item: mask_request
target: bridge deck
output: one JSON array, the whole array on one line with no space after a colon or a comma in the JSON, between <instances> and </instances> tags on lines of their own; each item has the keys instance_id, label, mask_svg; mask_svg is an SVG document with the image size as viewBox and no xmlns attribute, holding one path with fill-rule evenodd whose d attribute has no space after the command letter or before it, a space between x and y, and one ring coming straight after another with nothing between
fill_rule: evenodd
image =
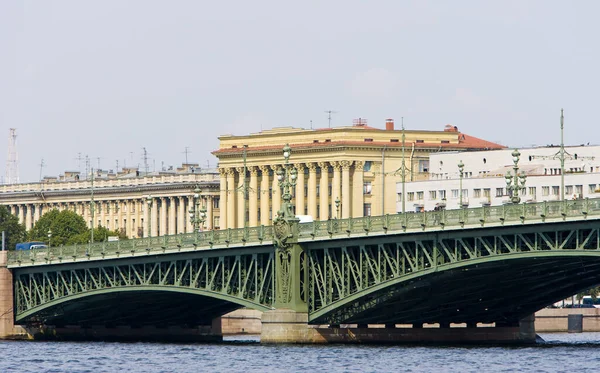
<instances>
[{"instance_id":1,"label":"bridge deck","mask_svg":"<svg viewBox=\"0 0 600 373\"><path fill-rule=\"evenodd\" d=\"M299 242L325 241L334 239L384 235L399 233L431 232L481 227L536 224L541 222L590 220L600 218L600 199L585 199L585 200L544 202L539 203L473 208L454 210L399 214L359 218L337 219L300 224ZM57 247L24 251L13 251L9 253L8 268L58 264L87 260L106 260L152 254L156 255L199 250L218 250L239 247L247 247L269 245L273 243L274 234L272 225L236 229L216 230L204 232L135 239L121 241Z\"/></svg>"}]
</instances>

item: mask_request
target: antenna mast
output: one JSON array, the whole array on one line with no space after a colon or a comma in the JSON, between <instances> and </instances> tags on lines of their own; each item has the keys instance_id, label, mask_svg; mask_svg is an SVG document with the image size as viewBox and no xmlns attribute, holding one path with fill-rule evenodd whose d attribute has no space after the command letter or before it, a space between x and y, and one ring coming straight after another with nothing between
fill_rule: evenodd
<instances>
[{"instance_id":1,"label":"antenna mast","mask_svg":"<svg viewBox=\"0 0 600 373\"><path fill-rule=\"evenodd\" d=\"M331 127L331 126L332 116L330 115L335 114L339 112L331 110L327 110L324 112L328 114L328 125L330 129Z\"/></svg>"},{"instance_id":2,"label":"antenna mast","mask_svg":"<svg viewBox=\"0 0 600 373\"><path fill-rule=\"evenodd\" d=\"M39 180L41 183L42 179L42 172L44 165L45 167L44 159L41 159L40 168L40 173Z\"/></svg>"},{"instance_id":3,"label":"antenna mast","mask_svg":"<svg viewBox=\"0 0 600 373\"><path fill-rule=\"evenodd\" d=\"M148 160L148 156L147 151L145 147L143 147L143 158L145 170L145 172L147 175L149 171Z\"/></svg>"},{"instance_id":4,"label":"antenna mast","mask_svg":"<svg viewBox=\"0 0 600 373\"><path fill-rule=\"evenodd\" d=\"M189 147L186 146L184 152L183 152L185 155L185 163L188 164L188 154L192 152L190 150L189 152Z\"/></svg>"},{"instance_id":5,"label":"antenna mast","mask_svg":"<svg viewBox=\"0 0 600 373\"><path fill-rule=\"evenodd\" d=\"M19 183L19 179L18 156L16 146L16 128L9 128L8 149L8 154L6 168L6 177L5 182L8 184L15 184Z\"/></svg>"}]
</instances>

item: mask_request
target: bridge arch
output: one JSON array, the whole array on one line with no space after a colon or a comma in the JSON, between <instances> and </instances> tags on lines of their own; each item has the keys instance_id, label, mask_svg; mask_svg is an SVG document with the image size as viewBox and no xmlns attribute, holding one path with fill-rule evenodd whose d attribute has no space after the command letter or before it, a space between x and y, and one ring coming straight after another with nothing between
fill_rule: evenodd
<instances>
[{"instance_id":1,"label":"bridge arch","mask_svg":"<svg viewBox=\"0 0 600 373\"><path fill-rule=\"evenodd\" d=\"M371 242L340 242L335 246L310 249L309 322L317 324L345 324L464 323L487 322L511 323L561 299L600 283L600 231L597 223L587 222L580 224L546 224L495 229L477 229L439 234L420 234L387 236Z\"/></svg>"},{"instance_id":2,"label":"bridge arch","mask_svg":"<svg viewBox=\"0 0 600 373\"><path fill-rule=\"evenodd\" d=\"M86 321L83 323L114 323L115 314L119 314L121 320L128 320L140 324L147 324L152 318L158 323L184 323L209 324L212 319L239 308L245 307L267 312L271 308L258 303L233 296L205 290L168 286L127 286L129 287L96 289L63 297L38 305L18 314L15 320L20 323L37 322L48 324L67 322L77 325L77 320ZM86 317L81 317L76 314L84 312Z\"/></svg>"},{"instance_id":3,"label":"bridge arch","mask_svg":"<svg viewBox=\"0 0 600 373\"><path fill-rule=\"evenodd\" d=\"M36 320L58 320L64 312L87 310L93 313L100 309L107 313L115 313L106 304L138 313L140 318L147 316L137 309L155 309L158 313L165 309L178 309L172 312L198 316L203 312L215 317L241 307L247 307L263 311L271 308L273 293L273 257L271 252L251 252L242 254L235 252L228 256L218 256L211 253L196 253L168 256L151 256L147 257L46 266L17 268L13 269L15 308L15 317L18 324ZM124 312L116 312L118 317L127 318ZM130 304L139 304L138 308L128 308Z\"/></svg>"}]
</instances>

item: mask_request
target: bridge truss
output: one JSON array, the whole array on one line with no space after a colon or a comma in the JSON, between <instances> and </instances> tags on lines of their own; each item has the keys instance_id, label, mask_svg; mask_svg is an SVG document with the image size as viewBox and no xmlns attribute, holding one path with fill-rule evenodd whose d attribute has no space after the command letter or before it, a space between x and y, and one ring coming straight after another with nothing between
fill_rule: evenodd
<instances>
[{"instance_id":1,"label":"bridge truss","mask_svg":"<svg viewBox=\"0 0 600 373\"><path fill-rule=\"evenodd\" d=\"M560 223L494 228L377 237L370 240L340 240L320 249L309 249L309 313L311 322L332 324L349 323L452 323L499 322L513 323L543 307L600 282L600 225L596 220L576 223Z\"/></svg>"},{"instance_id":2,"label":"bridge truss","mask_svg":"<svg viewBox=\"0 0 600 373\"><path fill-rule=\"evenodd\" d=\"M173 296L165 298L163 303L159 302L158 311L164 312L166 307L175 305L176 310L194 299L205 299L204 303L194 305L198 308L194 317L208 320L230 310L244 306L267 311L273 301L273 279L274 261L272 252L254 249L242 253L238 250L229 250L224 253L189 253L178 256L145 256L135 259L90 262L73 265L58 265L18 269L14 274L16 317L17 321L32 321L55 322L61 318L66 310L64 305L73 300L84 297L97 298L99 303L89 307L127 307L124 302L133 302L136 307L128 307L131 317L121 316L145 324L150 323L145 311L135 309L143 306L152 308L154 303L163 298L165 292L182 294L179 300ZM145 305L140 303L144 293L152 292ZM109 322L101 317L92 322Z\"/></svg>"}]
</instances>

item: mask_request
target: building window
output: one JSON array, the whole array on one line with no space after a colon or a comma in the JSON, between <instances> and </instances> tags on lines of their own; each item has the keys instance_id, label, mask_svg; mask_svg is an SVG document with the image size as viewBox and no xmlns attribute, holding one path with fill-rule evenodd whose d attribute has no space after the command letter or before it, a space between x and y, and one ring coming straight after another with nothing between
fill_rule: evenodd
<instances>
[{"instance_id":1,"label":"building window","mask_svg":"<svg viewBox=\"0 0 600 373\"><path fill-rule=\"evenodd\" d=\"M372 161L365 161L363 169L365 171L370 171L372 166Z\"/></svg>"},{"instance_id":2,"label":"building window","mask_svg":"<svg viewBox=\"0 0 600 373\"><path fill-rule=\"evenodd\" d=\"M572 195L573 193L573 186L567 186L566 185L565 190L566 195Z\"/></svg>"},{"instance_id":3,"label":"building window","mask_svg":"<svg viewBox=\"0 0 600 373\"><path fill-rule=\"evenodd\" d=\"M496 197L502 197L504 194L504 188L496 188Z\"/></svg>"},{"instance_id":4,"label":"building window","mask_svg":"<svg viewBox=\"0 0 600 373\"><path fill-rule=\"evenodd\" d=\"M424 140L417 139L416 142L417 143L424 143Z\"/></svg>"},{"instance_id":5,"label":"building window","mask_svg":"<svg viewBox=\"0 0 600 373\"><path fill-rule=\"evenodd\" d=\"M328 196L331 196L332 194L332 187L330 184L328 187Z\"/></svg>"},{"instance_id":6,"label":"building window","mask_svg":"<svg viewBox=\"0 0 600 373\"><path fill-rule=\"evenodd\" d=\"M575 191L578 197L581 198L583 194L583 185L576 185L575 187Z\"/></svg>"},{"instance_id":7,"label":"building window","mask_svg":"<svg viewBox=\"0 0 600 373\"><path fill-rule=\"evenodd\" d=\"M407 195L407 200L410 201L414 201L414 192L408 192Z\"/></svg>"},{"instance_id":8,"label":"building window","mask_svg":"<svg viewBox=\"0 0 600 373\"><path fill-rule=\"evenodd\" d=\"M463 189L462 192L463 198L467 198L468 196L468 191L467 189Z\"/></svg>"},{"instance_id":9,"label":"building window","mask_svg":"<svg viewBox=\"0 0 600 373\"><path fill-rule=\"evenodd\" d=\"M489 199L491 196L491 190L490 188L487 188L483 189L483 195L484 197Z\"/></svg>"},{"instance_id":10,"label":"building window","mask_svg":"<svg viewBox=\"0 0 600 373\"><path fill-rule=\"evenodd\" d=\"M549 186L543 186L542 189L542 196L548 196L549 194Z\"/></svg>"},{"instance_id":11,"label":"building window","mask_svg":"<svg viewBox=\"0 0 600 373\"><path fill-rule=\"evenodd\" d=\"M320 205L317 205L316 215L316 219L320 219Z\"/></svg>"},{"instance_id":12,"label":"building window","mask_svg":"<svg viewBox=\"0 0 600 373\"><path fill-rule=\"evenodd\" d=\"M559 186L553 186L552 189L552 195L554 195L558 196L560 194L560 190Z\"/></svg>"},{"instance_id":13,"label":"building window","mask_svg":"<svg viewBox=\"0 0 600 373\"><path fill-rule=\"evenodd\" d=\"M217 217L214 217L213 222L213 228L216 229L220 229L220 219L217 215Z\"/></svg>"},{"instance_id":14,"label":"building window","mask_svg":"<svg viewBox=\"0 0 600 373\"><path fill-rule=\"evenodd\" d=\"M452 189L451 191L452 195L452 199L453 198L455 199L459 197L459 190L457 189Z\"/></svg>"},{"instance_id":15,"label":"building window","mask_svg":"<svg viewBox=\"0 0 600 373\"><path fill-rule=\"evenodd\" d=\"M365 203L363 207L363 216L371 216L371 203Z\"/></svg>"},{"instance_id":16,"label":"building window","mask_svg":"<svg viewBox=\"0 0 600 373\"><path fill-rule=\"evenodd\" d=\"M435 191L429 191L429 199L432 200L436 200L437 194L437 192Z\"/></svg>"},{"instance_id":17,"label":"building window","mask_svg":"<svg viewBox=\"0 0 600 373\"><path fill-rule=\"evenodd\" d=\"M481 196L481 189L474 189L474 192L473 197L476 198L480 198Z\"/></svg>"},{"instance_id":18,"label":"building window","mask_svg":"<svg viewBox=\"0 0 600 373\"><path fill-rule=\"evenodd\" d=\"M419 160L419 166L418 164L419 169L419 173L420 172L424 173L429 172L429 160Z\"/></svg>"},{"instance_id":19,"label":"building window","mask_svg":"<svg viewBox=\"0 0 600 373\"><path fill-rule=\"evenodd\" d=\"M363 183L363 194L371 194L372 190L372 183L369 181Z\"/></svg>"},{"instance_id":20,"label":"building window","mask_svg":"<svg viewBox=\"0 0 600 373\"><path fill-rule=\"evenodd\" d=\"M320 185L317 185L316 188L316 196L319 197L320 195Z\"/></svg>"},{"instance_id":21,"label":"building window","mask_svg":"<svg viewBox=\"0 0 600 373\"><path fill-rule=\"evenodd\" d=\"M397 193L397 202L401 202L402 200L402 193Z\"/></svg>"},{"instance_id":22,"label":"building window","mask_svg":"<svg viewBox=\"0 0 600 373\"><path fill-rule=\"evenodd\" d=\"M536 195L536 187L529 187L528 190L530 196L535 197Z\"/></svg>"},{"instance_id":23,"label":"building window","mask_svg":"<svg viewBox=\"0 0 600 373\"><path fill-rule=\"evenodd\" d=\"M424 197L424 192L422 191L418 191L417 194L417 200L422 201Z\"/></svg>"},{"instance_id":24,"label":"building window","mask_svg":"<svg viewBox=\"0 0 600 373\"><path fill-rule=\"evenodd\" d=\"M371 138L365 138L364 141L367 142L373 142L373 139Z\"/></svg>"},{"instance_id":25,"label":"building window","mask_svg":"<svg viewBox=\"0 0 600 373\"><path fill-rule=\"evenodd\" d=\"M446 199L446 190L439 190L438 193L439 191L439 195L440 199Z\"/></svg>"},{"instance_id":26,"label":"building window","mask_svg":"<svg viewBox=\"0 0 600 373\"><path fill-rule=\"evenodd\" d=\"M589 187L588 192L591 194L596 192L596 184L589 184Z\"/></svg>"}]
</instances>

